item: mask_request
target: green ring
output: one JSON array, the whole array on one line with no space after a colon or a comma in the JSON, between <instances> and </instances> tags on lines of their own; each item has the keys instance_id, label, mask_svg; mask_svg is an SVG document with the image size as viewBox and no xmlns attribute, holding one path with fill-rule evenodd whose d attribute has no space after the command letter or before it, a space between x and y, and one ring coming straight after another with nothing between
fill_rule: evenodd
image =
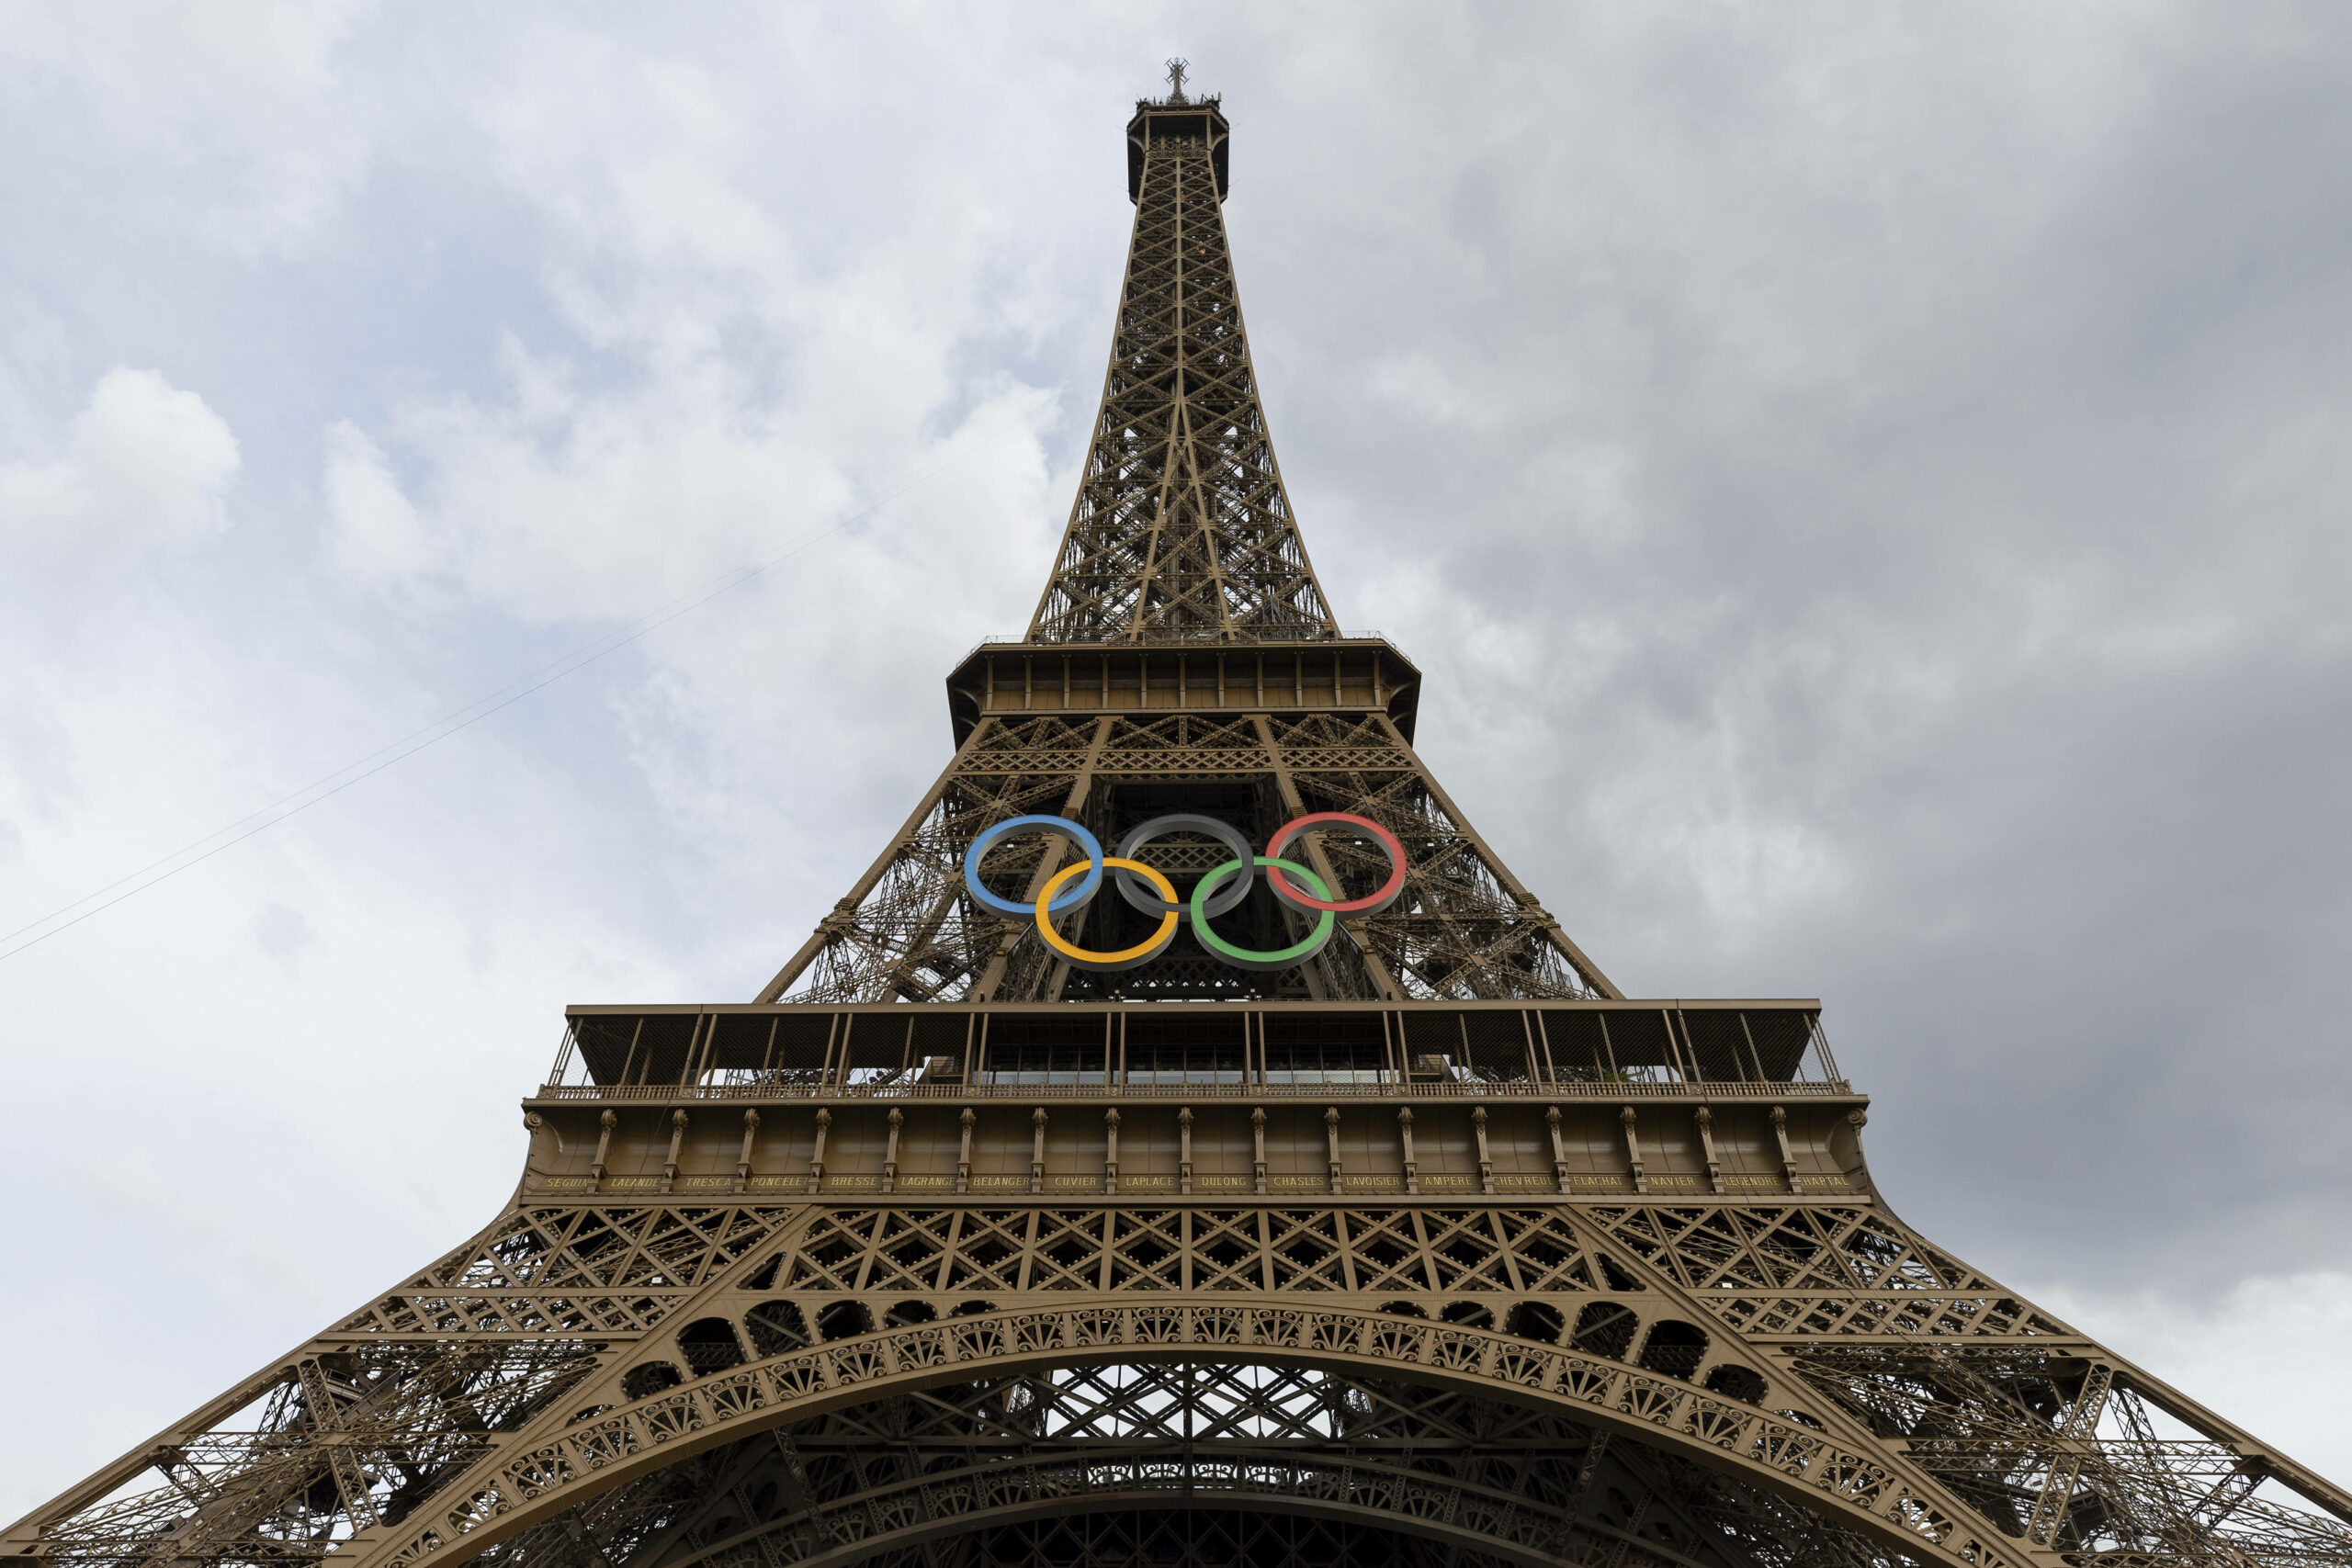
<instances>
[{"instance_id":1,"label":"green ring","mask_svg":"<svg viewBox=\"0 0 2352 1568\"><path fill-rule=\"evenodd\" d=\"M1241 948L1227 942L1211 931L1204 906L1220 883L1232 873L1242 868L1243 863L1238 859L1224 863L1201 877L1189 902L1193 934L1207 950L1235 965L1263 972L1291 967L1316 955L1328 942L1337 925L1335 914L1326 910L1306 938L1290 948L1270 951ZM1311 887L1316 897L1329 900L1332 896L1326 883L1310 868L1284 859L1257 855L1253 860L1257 867L1278 867L1303 878Z\"/></svg>"}]
</instances>

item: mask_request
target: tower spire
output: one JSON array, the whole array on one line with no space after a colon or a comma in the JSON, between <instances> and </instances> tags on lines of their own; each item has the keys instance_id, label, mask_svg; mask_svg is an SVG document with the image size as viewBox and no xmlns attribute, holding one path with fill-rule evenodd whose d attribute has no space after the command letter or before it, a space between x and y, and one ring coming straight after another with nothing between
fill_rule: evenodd
<instances>
[{"instance_id":1,"label":"tower spire","mask_svg":"<svg viewBox=\"0 0 2352 1568\"><path fill-rule=\"evenodd\" d=\"M1052 574L1026 633L1036 643L1250 641L1334 637L1340 631L1307 556L1272 447L1241 312L1221 204L1229 186L1228 126L1216 99L1188 99L1183 89L1185 61L1170 61L1170 97L1139 103L1127 130L1134 227L1106 375L1085 467Z\"/></svg>"}]
</instances>

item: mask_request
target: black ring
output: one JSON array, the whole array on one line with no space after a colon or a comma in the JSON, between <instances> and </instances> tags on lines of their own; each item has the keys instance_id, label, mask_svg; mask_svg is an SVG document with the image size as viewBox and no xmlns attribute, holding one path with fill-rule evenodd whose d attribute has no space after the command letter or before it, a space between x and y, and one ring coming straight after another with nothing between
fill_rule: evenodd
<instances>
[{"instance_id":1,"label":"black ring","mask_svg":"<svg viewBox=\"0 0 2352 1568\"><path fill-rule=\"evenodd\" d=\"M1221 890L1205 905L1204 913L1213 918L1238 907L1248 896L1255 882L1255 849L1238 829L1215 818L1192 814L1173 814L1152 818L1133 829L1118 843L1116 857L1137 860L1136 850L1152 840L1173 831L1191 831L1213 837L1230 849L1245 868L1229 887ZM1186 905L1163 902L1135 873L1114 868L1112 874L1121 895L1135 909L1156 917L1185 909Z\"/></svg>"}]
</instances>

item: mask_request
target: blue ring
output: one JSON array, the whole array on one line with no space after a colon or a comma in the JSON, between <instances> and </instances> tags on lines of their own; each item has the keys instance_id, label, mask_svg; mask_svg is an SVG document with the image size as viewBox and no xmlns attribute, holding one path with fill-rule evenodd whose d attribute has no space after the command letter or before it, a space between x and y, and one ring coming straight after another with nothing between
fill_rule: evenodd
<instances>
[{"instance_id":1,"label":"blue ring","mask_svg":"<svg viewBox=\"0 0 2352 1568\"><path fill-rule=\"evenodd\" d=\"M973 841L964 860L964 877L967 891L988 908L1019 920L1033 918L1036 906L1001 897L983 886L978 874L981 860L999 840L1011 833L1025 829L1050 833L1063 838L1086 852L1090 870L1076 886L1058 896L1048 908L1048 914L1060 914L1087 904L1098 890L1103 878L1103 854L1100 842L1082 824L1054 815L1026 815L1004 820L983 830Z\"/></svg>"}]
</instances>

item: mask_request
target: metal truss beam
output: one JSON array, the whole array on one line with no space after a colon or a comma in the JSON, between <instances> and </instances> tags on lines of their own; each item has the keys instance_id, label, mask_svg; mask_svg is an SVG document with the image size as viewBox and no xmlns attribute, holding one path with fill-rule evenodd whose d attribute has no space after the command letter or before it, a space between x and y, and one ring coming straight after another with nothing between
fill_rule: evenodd
<instances>
[{"instance_id":1,"label":"metal truss beam","mask_svg":"<svg viewBox=\"0 0 2352 1568\"><path fill-rule=\"evenodd\" d=\"M756 999L811 1002L1045 1000L1108 994L1107 981L1053 961L1035 935L980 908L962 888L963 855L978 834L1000 820L1034 812L1072 816L1103 835L1213 788L1226 815L1262 841L1281 822L1307 811L1344 811L1371 818L1398 834L1409 859L1406 895L1383 913L1343 922L1344 935L1308 967L1261 977L1216 964L1184 942L1161 959L1115 976L1121 995L1138 998L1268 995L1303 999L1478 998L1623 996L1477 834L1385 714L1286 715L986 718L977 726L898 837ZM1387 868L1375 851L1346 835L1308 834L1310 853L1351 897L1378 886ZM1001 892L1015 897L1040 885L1061 863L1058 840L1029 840L991 855L986 869ZM1130 912L1118 899L1099 899L1084 916L1090 942L1126 942ZM1269 926L1260 942L1295 941L1284 927Z\"/></svg>"},{"instance_id":2,"label":"metal truss beam","mask_svg":"<svg viewBox=\"0 0 2352 1568\"><path fill-rule=\"evenodd\" d=\"M2261 1495L2274 1479L2347 1517L2352 1500L1909 1233L1875 1207L1551 1203L1454 1207L1238 1210L1191 1227L1143 1210L851 1208L823 1203L768 1212L547 1206L514 1215L289 1359L249 1408L166 1433L111 1474L153 1467L164 1485L66 1498L11 1532L15 1551L49 1563L461 1561L774 1564L883 1557L968 1532L1012 1530L1059 1510L1270 1506L1278 1495L1441 1541L1467 1527L1495 1561L1600 1561L1638 1540L1657 1562L2080 1561L2352 1562L2352 1529ZM434 1340L391 1325L456 1287L544 1301L558 1280L582 1299L635 1290L633 1328L605 1337L497 1305L439 1320ZM1886 1302L1807 1336L1753 1333L1758 1288ZM1784 1555L1796 1540L1836 1543L1835 1556ZM2151 1411L2195 1425L2160 1437ZM1442 1529L1424 1506L1449 1497Z\"/></svg>"},{"instance_id":3,"label":"metal truss beam","mask_svg":"<svg viewBox=\"0 0 2352 1568\"><path fill-rule=\"evenodd\" d=\"M1339 635L1295 522L1260 403L1221 209L1218 154L1227 130L1213 107L1176 123L1143 111L1130 129L1140 160L1136 217L1106 377L1083 476L1051 576L1027 633L1034 643L1332 637Z\"/></svg>"}]
</instances>

